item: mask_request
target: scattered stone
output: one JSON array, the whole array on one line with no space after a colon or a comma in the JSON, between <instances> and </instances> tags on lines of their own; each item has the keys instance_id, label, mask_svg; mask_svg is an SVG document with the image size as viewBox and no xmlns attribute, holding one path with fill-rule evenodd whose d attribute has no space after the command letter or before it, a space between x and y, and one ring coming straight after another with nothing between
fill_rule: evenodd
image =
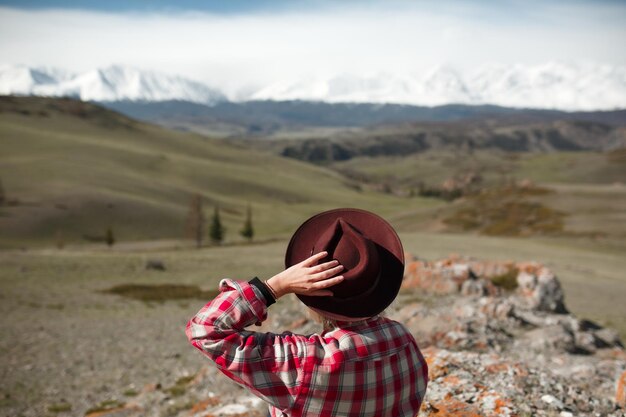
<instances>
[{"instance_id":1,"label":"scattered stone","mask_svg":"<svg viewBox=\"0 0 626 417\"><path fill-rule=\"evenodd\" d=\"M165 271L166 269L164 262L160 260L156 259L150 259L146 261L145 268L147 270Z\"/></svg>"},{"instance_id":2,"label":"scattered stone","mask_svg":"<svg viewBox=\"0 0 626 417\"><path fill-rule=\"evenodd\" d=\"M564 406L562 402L552 395L546 394L548 395L543 395L541 398L542 401L559 410L561 410Z\"/></svg>"}]
</instances>

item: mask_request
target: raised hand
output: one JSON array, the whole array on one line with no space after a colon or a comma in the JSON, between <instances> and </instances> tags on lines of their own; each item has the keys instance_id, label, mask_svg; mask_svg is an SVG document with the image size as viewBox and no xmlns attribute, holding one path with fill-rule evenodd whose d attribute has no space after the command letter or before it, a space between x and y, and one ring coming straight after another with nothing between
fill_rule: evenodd
<instances>
[{"instance_id":1,"label":"raised hand","mask_svg":"<svg viewBox=\"0 0 626 417\"><path fill-rule=\"evenodd\" d=\"M343 280L343 275L336 276L344 267L335 260L323 263L318 265L319 261L329 254L324 251L313 255L301 262L290 267L266 281L275 293L277 297L290 293L313 296L328 296L334 294L328 288L339 283Z\"/></svg>"}]
</instances>

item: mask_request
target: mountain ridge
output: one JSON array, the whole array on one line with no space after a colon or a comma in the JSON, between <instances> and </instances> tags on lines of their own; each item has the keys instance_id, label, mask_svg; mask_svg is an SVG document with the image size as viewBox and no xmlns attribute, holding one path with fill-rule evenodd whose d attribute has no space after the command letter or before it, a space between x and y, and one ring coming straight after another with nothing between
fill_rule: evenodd
<instances>
[{"instance_id":1,"label":"mountain ridge","mask_svg":"<svg viewBox=\"0 0 626 417\"><path fill-rule=\"evenodd\" d=\"M0 94L13 95L25 95L78 98L84 101L161 101L178 99L210 105L227 100L223 93L202 83L182 77L117 65L76 73L57 68L17 66L0 66Z\"/></svg>"},{"instance_id":2,"label":"mountain ridge","mask_svg":"<svg viewBox=\"0 0 626 417\"><path fill-rule=\"evenodd\" d=\"M0 94L56 96L69 96L90 101L152 101L180 100L211 105L226 101L240 102L273 100L278 101L294 100L321 101L331 103L389 103L425 106L436 106L453 103L471 105L494 105L517 108L554 109L573 111L612 110L626 108L626 67L603 64L583 63L546 62L538 65L514 65L492 64L463 72L446 65L436 66L423 73L377 73L368 75L350 74L285 79L248 89L226 93L214 87L179 76L166 74L119 65L112 65L79 73L57 68L19 65L0 65Z\"/></svg>"},{"instance_id":3,"label":"mountain ridge","mask_svg":"<svg viewBox=\"0 0 626 417\"><path fill-rule=\"evenodd\" d=\"M425 107L396 104L350 103L329 103L296 100L298 101L275 101L221 102L211 106L181 101L147 102L120 101L116 102L104 102L100 104L133 118L154 123L177 130L187 130L209 135L227 137L271 137L275 136L310 137L326 136L328 132L318 132L319 129L349 130L355 128L362 129L376 126L412 123L453 123L457 122L511 124L534 123L549 123L562 120L595 122L617 127L626 125L626 110L590 112L565 112L554 110L516 109L488 105L476 106L452 104L434 107Z\"/></svg>"}]
</instances>

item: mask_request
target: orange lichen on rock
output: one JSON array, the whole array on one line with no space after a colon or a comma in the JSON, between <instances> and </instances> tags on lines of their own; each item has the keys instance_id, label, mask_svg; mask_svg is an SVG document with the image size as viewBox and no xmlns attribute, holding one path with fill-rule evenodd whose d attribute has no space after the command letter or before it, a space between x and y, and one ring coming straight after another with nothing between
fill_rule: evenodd
<instances>
[{"instance_id":1,"label":"orange lichen on rock","mask_svg":"<svg viewBox=\"0 0 626 417\"><path fill-rule=\"evenodd\" d=\"M491 373L495 373L508 372L510 368L510 365L506 363L500 362L502 363L497 363L486 365L484 368L486 372Z\"/></svg>"},{"instance_id":2,"label":"orange lichen on rock","mask_svg":"<svg viewBox=\"0 0 626 417\"><path fill-rule=\"evenodd\" d=\"M196 404L190 409L189 413L190 415L194 415L205 410L209 407L215 406L219 404L220 400L216 397L210 397L204 400L203 400Z\"/></svg>"},{"instance_id":3,"label":"orange lichen on rock","mask_svg":"<svg viewBox=\"0 0 626 417\"><path fill-rule=\"evenodd\" d=\"M538 275L541 269L545 268L542 264L535 262L519 262L515 264L517 268L520 272L523 272L534 275Z\"/></svg>"},{"instance_id":4,"label":"orange lichen on rock","mask_svg":"<svg viewBox=\"0 0 626 417\"><path fill-rule=\"evenodd\" d=\"M472 404L466 403L450 397L442 401L427 403L424 408L425 413L420 415L426 416L449 417L483 417L483 415L478 407Z\"/></svg>"},{"instance_id":5,"label":"orange lichen on rock","mask_svg":"<svg viewBox=\"0 0 626 417\"><path fill-rule=\"evenodd\" d=\"M429 380L433 380L439 377L447 375L449 371L447 365L448 362L446 358L441 357L440 353L443 351L433 347L429 347L421 351L428 366Z\"/></svg>"},{"instance_id":6,"label":"orange lichen on rock","mask_svg":"<svg viewBox=\"0 0 626 417\"><path fill-rule=\"evenodd\" d=\"M406 263L404 278L402 288L418 288L426 290L433 293L446 294L458 292L463 281L467 278L463 272L452 266L451 260L447 259L433 264L422 261L417 261Z\"/></svg>"},{"instance_id":7,"label":"orange lichen on rock","mask_svg":"<svg viewBox=\"0 0 626 417\"><path fill-rule=\"evenodd\" d=\"M615 400L617 404L621 406L622 408L626 408L626 371L624 371L618 379L617 383Z\"/></svg>"},{"instance_id":8,"label":"orange lichen on rock","mask_svg":"<svg viewBox=\"0 0 626 417\"><path fill-rule=\"evenodd\" d=\"M500 393L492 391L482 391L477 396L477 403L480 404L483 412L490 416L509 416L511 413L512 403L510 399L502 397Z\"/></svg>"},{"instance_id":9,"label":"orange lichen on rock","mask_svg":"<svg viewBox=\"0 0 626 417\"><path fill-rule=\"evenodd\" d=\"M447 376L442 377L440 382L444 384L451 385L458 385L462 382L461 381L458 376L454 375L447 375Z\"/></svg>"}]
</instances>

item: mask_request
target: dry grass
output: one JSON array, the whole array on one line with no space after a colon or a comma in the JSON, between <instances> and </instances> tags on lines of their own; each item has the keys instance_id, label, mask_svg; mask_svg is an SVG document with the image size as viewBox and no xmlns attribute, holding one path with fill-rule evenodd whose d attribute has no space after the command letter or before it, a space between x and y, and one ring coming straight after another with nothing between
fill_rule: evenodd
<instances>
[{"instance_id":1,"label":"dry grass","mask_svg":"<svg viewBox=\"0 0 626 417\"><path fill-rule=\"evenodd\" d=\"M465 231L476 231L482 234L493 236L527 236L539 234L544 235L563 233L563 220L565 213L548 207L537 201L528 201L529 197L548 194L550 191L544 188L536 187L523 187L509 186L482 190L481 192L467 197L460 207L443 220L453 229Z\"/></svg>"}]
</instances>

